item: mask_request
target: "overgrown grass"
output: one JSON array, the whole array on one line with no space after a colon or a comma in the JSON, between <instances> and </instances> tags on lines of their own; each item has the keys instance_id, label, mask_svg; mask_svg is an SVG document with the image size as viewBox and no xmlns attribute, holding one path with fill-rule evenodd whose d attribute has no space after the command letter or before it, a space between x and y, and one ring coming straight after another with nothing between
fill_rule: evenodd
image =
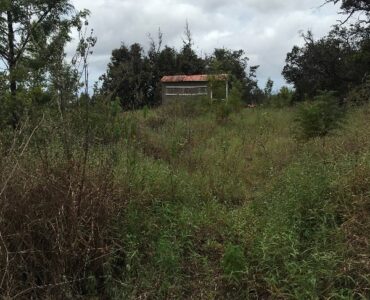
<instances>
[{"instance_id":1,"label":"overgrown grass","mask_svg":"<svg viewBox=\"0 0 370 300\"><path fill-rule=\"evenodd\" d=\"M68 298L99 296L120 299L177 299L181 298L210 299L216 298L227 299L365 299L370 297L370 251L368 238L370 230L370 106L350 110L342 128L334 135L303 142L294 139L293 131L296 108L260 108L232 111L225 117L220 118L219 105L200 102L180 104L116 115L107 113L105 119L96 114L88 134L89 148L86 156L86 138L80 124L69 135L73 156L69 162L65 157L61 129L48 121L38 128L26 148L28 133L13 151L5 151L1 161L1 186L5 188L0 198L0 293L5 296L40 297L56 295Z\"/></svg>"}]
</instances>

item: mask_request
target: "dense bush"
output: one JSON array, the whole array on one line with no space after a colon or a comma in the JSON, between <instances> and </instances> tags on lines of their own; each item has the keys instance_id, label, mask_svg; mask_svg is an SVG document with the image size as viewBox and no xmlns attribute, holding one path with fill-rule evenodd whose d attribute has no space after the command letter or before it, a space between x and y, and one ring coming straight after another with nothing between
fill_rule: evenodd
<instances>
[{"instance_id":1,"label":"dense bush","mask_svg":"<svg viewBox=\"0 0 370 300\"><path fill-rule=\"evenodd\" d=\"M306 139L317 137L322 137L327 135L333 131L339 128L343 121L344 113L344 107L340 107L336 98L333 93L327 92L322 94L319 96L315 97L314 101L306 102L300 105L296 120L297 126L297 132L298 137Z\"/></svg>"},{"instance_id":2,"label":"dense bush","mask_svg":"<svg viewBox=\"0 0 370 300\"><path fill-rule=\"evenodd\" d=\"M254 262L251 266L250 276L263 271L264 277L259 279L272 286L278 282L282 283L280 293L289 297L298 299L309 298L321 298L326 296L324 291L330 289L337 269L340 263L341 249L335 244L336 238L337 219L334 208L335 199L330 199L330 176L326 167L319 163L311 162L312 158L308 157L288 169L282 178L278 180L275 189L262 197L264 204L257 202L253 204L259 217L258 224L259 231L255 238L255 246L253 250Z\"/></svg>"},{"instance_id":3,"label":"dense bush","mask_svg":"<svg viewBox=\"0 0 370 300\"><path fill-rule=\"evenodd\" d=\"M65 298L74 298L78 295L108 295L112 292L109 287L112 278L122 277L122 270L115 273L119 268L119 260L124 258L120 241L116 240L116 236L114 222L123 210L126 200L114 180L113 168L115 159L113 151L105 151L99 155L92 154L96 151L96 143L88 137L92 134L84 130L90 126L86 124L78 130L70 123L65 123L49 117L42 117L34 126L32 121L21 123L19 131L0 136L0 147L3 154L0 160L0 270L1 275L0 294L5 297L36 298L60 297ZM77 107L73 115L66 115L71 122L83 125L76 117Z\"/></svg>"},{"instance_id":4,"label":"dense bush","mask_svg":"<svg viewBox=\"0 0 370 300\"><path fill-rule=\"evenodd\" d=\"M292 104L293 96L294 92L287 87L282 87L277 94L273 95L272 94L268 100L268 104L273 107L280 108L286 107L291 105Z\"/></svg>"},{"instance_id":5,"label":"dense bush","mask_svg":"<svg viewBox=\"0 0 370 300\"><path fill-rule=\"evenodd\" d=\"M274 298L368 298L369 254L368 229L370 158L368 107L352 108L348 114L349 122L343 123L341 134L326 137L323 144L320 137L298 144L291 134L296 108L285 109L259 108L230 112L227 122L216 122L216 103L196 102L180 103L151 110L120 113L112 106L100 103L90 106L88 115L83 102L66 111L64 123L51 113L31 126L31 121L17 132L1 131L0 190L0 293L10 298L89 298L130 299L151 298L263 299ZM70 156L66 155L66 140Z\"/></svg>"},{"instance_id":6,"label":"dense bush","mask_svg":"<svg viewBox=\"0 0 370 300\"><path fill-rule=\"evenodd\" d=\"M364 81L364 83L352 89L349 93L347 99L347 101L349 105L360 106L370 102L370 78L368 78L368 79Z\"/></svg>"}]
</instances>

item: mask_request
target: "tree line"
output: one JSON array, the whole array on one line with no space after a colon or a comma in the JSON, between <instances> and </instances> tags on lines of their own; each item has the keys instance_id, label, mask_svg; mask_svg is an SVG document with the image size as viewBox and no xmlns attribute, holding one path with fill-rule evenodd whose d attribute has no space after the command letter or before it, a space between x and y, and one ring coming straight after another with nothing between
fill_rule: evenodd
<instances>
[{"instance_id":1,"label":"tree line","mask_svg":"<svg viewBox=\"0 0 370 300\"><path fill-rule=\"evenodd\" d=\"M89 90L88 58L92 53L96 40L94 33L89 31L87 19L90 13L86 10L77 11L69 0L40 0L36 1L24 0L2 0L0 4L0 104L1 124L16 127L22 117L47 105L55 105L62 113L68 105L78 103L81 97L81 91L87 95ZM182 47L178 50L168 45L163 45L163 34L159 30L157 39L149 38L150 48L145 52L143 45L136 43L129 45L122 43L120 47L112 51L111 58L106 71L100 78L100 84L94 85L94 94L89 96L91 102L107 99L118 100L124 110L157 105L161 102L160 78L165 75L185 74L189 75L203 73L207 74L228 73L231 79L231 87L238 87L242 100L253 103L269 102L273 98L272 91L273 83L270 79L263 90L259 87L256 75L258 66L251 66L244 50L217 48L210 54L201 56L194 50L194 42L188 25L186 23ZM334 91L343 100L350 97L359 102L366 100L369 94L370 46L370 9L368 0L326 0L325 3L340 4L340 11L345 17L345 21L334 25L328 35L320 39L315 39L313 33L309 31L301 36L305 40L302 47L295 46L287 55L286 64L282 73L287 82L293 86L293 92L284 87L278 94L288 104L314 98L322 91ZM71 33L75 29L79 35L78 44L75 54L70 62L66 61L65 45L72 40Z\"/></svg>"},{"instance_id":2,"label":"tree line","mask_svg":"<svg viewBox=\"0 0 370 300\"><path fill-rule=\"evenodd\" d=\"M100 77L101 87L96 86L94 96L108 96L119 100L123 108L128 109L141 107L145 105L150 106L158 105L161 101L161 90L160 79L166 75L183 75L206 74L215 74L226 73L230 75L232 85L237 82L241 87L241 91L243 98L253 101L257 101L262 92L257 85L256 72L259 66L248 66L248 58L245 54L244 50L234 50L222 48L216 48L211 55L207 55L200 57L193 48L193 42L190 30L188 24L185 25L185 36L181 49L177 50L173 47L166 45L162 47L163 35L159 29L157 41L150 37L150 45L149 50L145 52L143 46L137 43L127 46L123 42L120 48L112 50L112 55L105 74Z\"/></svg>"}]
</instances>

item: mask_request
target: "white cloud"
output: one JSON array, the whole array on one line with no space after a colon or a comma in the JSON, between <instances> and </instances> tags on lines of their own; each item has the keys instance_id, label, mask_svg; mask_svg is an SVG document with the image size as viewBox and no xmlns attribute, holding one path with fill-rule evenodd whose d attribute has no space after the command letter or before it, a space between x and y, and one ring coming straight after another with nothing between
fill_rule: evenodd
<instances>
[{"instance_id":1,"label":"white cloud","mask_svg":"<svg viewBox=\"0 0 370 300\"><path fill-rule=\"evenodd\" d=\"M164 43L170 46L181 47L185 22L188 20L195 43L196 50L200 53L211 53L215 47L224 47L234 49L244 49L250 60L251 65L260 65L258 76L262 86L269 76L280 86L284 83L281 73L287 52L291 50L294 45L302 43L299 32L310 29L318 37L325 35L338 18L336 12L337 8L330 5L321 7L323 0L218 0L80 0L72 0L77 9L88 8L91 12L90 24L98 38L98 42L94 50L94 54L91 59L92 79L95 80L104 72L112 50L119 47L121 43L130 44L136 42L141 43L144 47L148 46L148 32L155 36L159 26L164 35Z\"/></svg>"}]
</instances>

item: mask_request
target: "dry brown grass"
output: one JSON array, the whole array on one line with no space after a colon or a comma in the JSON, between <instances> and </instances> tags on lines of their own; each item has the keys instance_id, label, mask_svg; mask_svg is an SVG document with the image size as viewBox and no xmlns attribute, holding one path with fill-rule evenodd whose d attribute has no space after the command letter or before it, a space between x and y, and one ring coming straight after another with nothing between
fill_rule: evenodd
<instances>
[{"instance_id":1,"label":"dry brown grass","mask_svg":"<svg viewBox=\"0 0 370 300\"><path fill-rule=\"evenodd\" d=\"M89 168L79 161L67 161L61 157L60 161L48 162L34 156L34 152L25 148L21 154L11 153L2 159L3 168L0 175L2 192L0 199L0 295L8 299L18 298L22 299L50 297L55 298L65 298L97 291L104 296L104 283L111 274L107 273L106 266L121 250L120 242L115 240L112 230L112 223L126 202L118 196L118 188L114 184L112 169L107 163L98 168Z\"/></svg>"}]
</instances>

